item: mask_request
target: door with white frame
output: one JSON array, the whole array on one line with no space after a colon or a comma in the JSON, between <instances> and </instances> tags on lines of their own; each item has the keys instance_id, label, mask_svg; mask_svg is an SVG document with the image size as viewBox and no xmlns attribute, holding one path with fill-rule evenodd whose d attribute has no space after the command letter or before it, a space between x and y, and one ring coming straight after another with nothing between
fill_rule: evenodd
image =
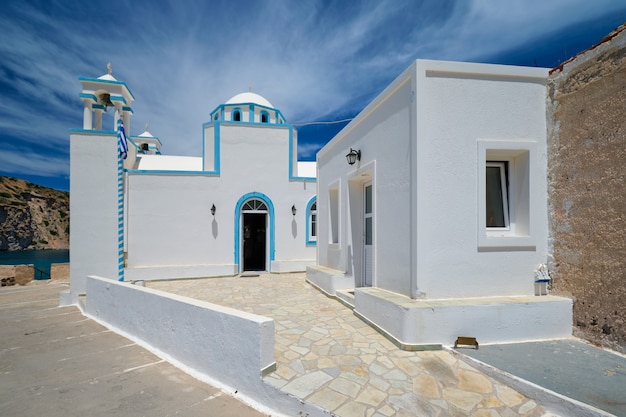
<instances>
[{"instance_id":1,"label":"door with white frame","mask_svg":"<svg viewBox=\"0 0 626 417\"><path fill-rule=\"evenodd\" d=\"M363 279L362 281L364 286L372 286L373 278L373 247L374 237L373 220L374 212L372 191L372 182L364 183L363 190L363 205L364 209L363 238Z\"/></svg>"},{"instance_id":2,"label":"door with white frame","mask_svg":"<svg viewBox=\"0 0 626 417\"><path fill-rule=\"evenodd\" d=\"M267 206L261 199L250 199L242 206L241 213L241 237L242 265L241 272L250 271L266 271L268 263L267 238L267 233L268 211Z\"/></svg>"}]
</instances>

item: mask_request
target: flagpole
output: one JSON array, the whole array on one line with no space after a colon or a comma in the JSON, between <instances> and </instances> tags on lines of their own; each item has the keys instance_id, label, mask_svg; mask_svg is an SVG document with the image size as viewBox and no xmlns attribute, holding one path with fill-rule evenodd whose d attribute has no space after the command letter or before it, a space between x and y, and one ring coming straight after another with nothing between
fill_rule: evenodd
<instances>
[{"instance_id":1,"label":"flagpole","mask_svg":"<svg viewBox=\"0 0 626 417\"><path fill-rule=\"evenodd\" d=\"M122 116L119 112L116 112L117 120L118 164L118 281L124 281L125 264L124 255L124 188L123 165L123 161L127 158L128 150L128 145L123 123Z\"/></svg>"}]
</instances>

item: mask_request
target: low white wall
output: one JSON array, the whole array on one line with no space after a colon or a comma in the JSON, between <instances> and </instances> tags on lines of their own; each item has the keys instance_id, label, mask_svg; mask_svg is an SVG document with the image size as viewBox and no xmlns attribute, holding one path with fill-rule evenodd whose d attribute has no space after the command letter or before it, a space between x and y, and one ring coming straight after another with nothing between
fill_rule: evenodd
<instances>
[{"instance_id":1,"label":"low white wall","mask_svg":"<svg viewBox=\"0 0 626 417\"><path fill-rule=\"evenodd\" d=\"M401 343L409 345L421 345L438 344L452 346L458 336L476 337L479 343L501 343L563 338L571 336L572 328L572 300L567 298L547 296L493 297L433 300L412 300L400 295L374 288L357 288L355 292L355 312L372 322Z\"/></svg>"},{"instance_id":2,"label":"low white wall","mask_svg":"<svg viewBox=\"0 0 626 417\"><path fill-rule=\"evenodd\" d=\"M310 283L329 295L335 296L337 290L349 290L354 289L354 280L352 276L346 276L346 274L341 271L321 266L311 266L307 268L306 280Z\"/></svg>"},{"instance_id":3,"label":"low white wall","mask_svg":"<svg viewBox=\"0 0 626 417\"><path fill-rule=\"evenodd\" d=\"M304 415L319 417L327 415L322 409L285 393L263 381L261 374L265 370L270 370L274 364L274 321L268 318L136 285L89 275L86 280L87 300L84 311L87 316L145 347L200 379L234 393L241 399L262 411L276 415L276 411L287 416Z\"/></svg>"},{"instance_id":4,"label":"low white wall","mask_svg":"<svg viewBox=\"0 0 626 417\"><path fill-rule=\"evenodd\" d=\"M232 264L228 265L190 265L168 266L140 267L135 267L125 268L125 281L136 280L156 280L179 279L226 276L232 276L237 275L238 271L237 265Z\"/></svg>"},{"instance_id":5,"label":"low white wall","mask_svg":"<svg viewBox=\"0 0 626 417\"><path fill-rule=\"evenodd\" d=\"M271 272L276 273L287 273L302 272L306 271L307 267L315 265L315 260L295 260L291 261L280 260L276 261L271 261Z\"/></svg>"},{"instance_id":6,"label":"low white wall","mask_svg":"<svg viewBox=\"0 0 626 417\"><path fill-rule=\"evenodd\" d=\"M146 343L151 347L204 374L236 389L252 389L261 382L261 371L274 363L274 323L272 319L139 286L91 276L87 278L87 301L85 311L87 315Z\"/></svg>"}]
</instances>

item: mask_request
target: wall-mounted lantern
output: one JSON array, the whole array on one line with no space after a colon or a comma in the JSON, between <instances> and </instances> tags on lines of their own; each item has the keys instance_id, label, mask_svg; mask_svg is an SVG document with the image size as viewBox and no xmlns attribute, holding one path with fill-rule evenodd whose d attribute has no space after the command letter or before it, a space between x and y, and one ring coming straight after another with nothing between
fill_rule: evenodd
<instances>
[{"instance_id":1,"label":"wall-mounted lantern","mask_svg":"<svg viewBox=\"0 0 626 417\"><path fill-rule=\"evenodd\" d=\"M297 211L295 205L292 205L291 212L292 210L292 215L295 216Z\"/></svg>"},{"instance_id":2,"label":"wall-mounted lantern","mask_svg":"<svg viewBox=\"0 0 626 417\"><path fill-rule=\"evenodd\" d=\"M347 161L349 165L354 165L357 160L360 161L361 159L361 151L350 148L350 152L346 155Z\"/></svg>"},{"instance_id":3,"label":"wall-mounted lantern","mask_svg":"<svg viewBox=\"0 0 626 417\"><path fill-rule=\"evenodd\" d=\"M216 206L213 204L210 210L212 215L214 216L216 211Z\"/></svg>"}]
</instances>

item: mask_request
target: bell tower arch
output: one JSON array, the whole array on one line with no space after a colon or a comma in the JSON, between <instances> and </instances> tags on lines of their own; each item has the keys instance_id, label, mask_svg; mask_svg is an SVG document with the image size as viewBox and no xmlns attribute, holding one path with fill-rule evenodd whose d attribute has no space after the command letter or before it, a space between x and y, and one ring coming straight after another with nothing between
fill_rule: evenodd
<instances>
[{"instance_id":1,"label":"bell tower arch","mask_svg":"<svg viewBox=\"0 0 626 417\"><path fill-rule=\"evenodd\" d=\"M112 74L112 68L110 62L107 66L107 73L97 78L79 77L82 87L80 97L84 104L83 119L83 130L103 130L102 121L103 113L107 112L110 107L114 110L113 125L110 130L116 131L116 122L120 117L124 124L126 131L130 132L130 121L133 111L131 106L134 100L134 97L124 82L118 81Z\"/></svg>"}]
</instances>

